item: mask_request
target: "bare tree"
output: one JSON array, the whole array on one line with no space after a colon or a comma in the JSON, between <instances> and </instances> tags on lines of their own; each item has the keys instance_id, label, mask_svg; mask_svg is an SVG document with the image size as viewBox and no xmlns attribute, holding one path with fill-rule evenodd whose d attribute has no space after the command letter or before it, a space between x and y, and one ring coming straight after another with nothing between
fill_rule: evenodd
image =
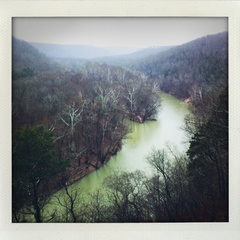
<instances>
[{"instance_id":1,"label":"bare tree","mask_svg":"<svg viewBox=\"0 0 240 240\"><path fill-rule=\"evenodd\" d=\"M56 204L64 208L65 210L64 217L65 215L65 222L72 222L76 223L78 220L78 215L77 210L81 201L81 194L79 190L69 190L69 188L67 185L67 183L64 184L62 184L62 186L64 190L64 194L58 195L60 196L56 195L54 197L56 201ZM70 215L70 219L69 217Z\"/></svg>"}]
</instances>

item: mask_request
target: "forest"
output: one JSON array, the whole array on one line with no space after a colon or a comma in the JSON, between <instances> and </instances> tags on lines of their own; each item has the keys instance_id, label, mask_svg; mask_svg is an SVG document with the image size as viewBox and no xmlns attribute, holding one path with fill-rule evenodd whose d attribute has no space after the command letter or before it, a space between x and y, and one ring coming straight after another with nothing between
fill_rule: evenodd
<instances>
[{"instance_id":1,"label":"forest","mask_svg":"<svg viewBox=\"0 0 240 240\"><path fill-rule=\"evenodd\" d=\"M224 222L228 221L228 186L229 182L228 167L228 33L224 32L214 35L209 35L181 45L160 48L155 51L151 49L117 57L111 57L87 59L53 58L47 56L29 43L13 37L12 44L12 222ZM97 171L119 152L131 130L129 122L143 124L148 121L154 121L162 106L161 92L165 92L187 103L191 113L185 117L184 131L189 135L189 147L186 153L178 154L173 151L167 152L163 149L155 149L145 158L152 171L151 177L141 171L129 172L115 171L103 181L105 194L98 190L85 199L79 189L69 189L70 185L92 172ZM48 215L44 210L50 203L50 196L61 189L64 193L62 197L56 197L55 202L64 209L64 214L57 211Z\"/></svg>"}]
</instances>

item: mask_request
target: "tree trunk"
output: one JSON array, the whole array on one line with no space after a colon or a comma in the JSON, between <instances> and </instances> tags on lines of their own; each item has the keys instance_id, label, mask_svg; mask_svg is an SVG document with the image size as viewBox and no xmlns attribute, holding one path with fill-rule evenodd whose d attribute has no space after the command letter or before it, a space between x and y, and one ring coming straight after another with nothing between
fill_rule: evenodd
<instances>
[{"instance_id":1,"label":"tree trunk","mask_svg":"<svg viewBox=\"0 0 240 240\"><path fill-rule=\"evenodd\" d=\"M34 178L33 183L33 191L34 189L33 196L33 206L35 211L34 215L36 222L42 222L41 212L41 208L39 204L39 200L38 191L39 182L37 182Z\"/></svg>"}]
</instances>

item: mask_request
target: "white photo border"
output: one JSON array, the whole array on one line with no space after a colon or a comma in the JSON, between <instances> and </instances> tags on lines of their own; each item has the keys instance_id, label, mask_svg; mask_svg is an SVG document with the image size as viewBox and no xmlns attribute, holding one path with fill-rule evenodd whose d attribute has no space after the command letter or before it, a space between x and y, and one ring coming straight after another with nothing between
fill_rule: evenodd
<instances>
[{"instance_id":1,"label":"white photo border","mask_svg":"<svg viewBox=\"0 0 240 240\"><path fill-rule=\"evenodd\" d=\"M82 239L86 240L91 239L112 239L116 240L121 239L176 239L180 240L193 239L216 239L220 240L231 239L231 240L240 239L240 161L239 157L240 143L240 128L239 124L240 112L239 108L240 70L240 2L236 1L115 1L9 1L4 1L0 0L0 95L1 99L0 104L0 157L1 161L0 170L0 239L32 239L36 240L41 239L70 239ZM12 98L11 91L11 53L12 17L228 17L229 45L229 123L230 127L229 136L229 182L230 190L229 223L163 223L111 224L65 224L61 223L53 224L22 224L12 223L11 218L11 102Z\"/></svg>"}]
</instances>

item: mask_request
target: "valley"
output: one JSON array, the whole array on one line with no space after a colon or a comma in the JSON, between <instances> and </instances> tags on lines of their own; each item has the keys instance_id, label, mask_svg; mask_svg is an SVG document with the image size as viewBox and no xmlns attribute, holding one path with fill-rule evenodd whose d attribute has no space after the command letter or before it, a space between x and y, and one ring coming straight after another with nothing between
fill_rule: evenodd
<instances>
[{"instance_id":1,"label":"valley","mask_svg":"<svg viewBox=\"0 0 240 240\"><path fill-rule=\"evenodd\" d=\"M12 104L13 156L13 222L177 222L228 221L228 36L227 31L213 35L205 36L178 46L168 46L137 50L127 54L111 53L102 49L86 46L76 48L62 47L58 45L31 43L12 37L13 52L12 83L13 100Z\"/></svg>"}]
</instances>

